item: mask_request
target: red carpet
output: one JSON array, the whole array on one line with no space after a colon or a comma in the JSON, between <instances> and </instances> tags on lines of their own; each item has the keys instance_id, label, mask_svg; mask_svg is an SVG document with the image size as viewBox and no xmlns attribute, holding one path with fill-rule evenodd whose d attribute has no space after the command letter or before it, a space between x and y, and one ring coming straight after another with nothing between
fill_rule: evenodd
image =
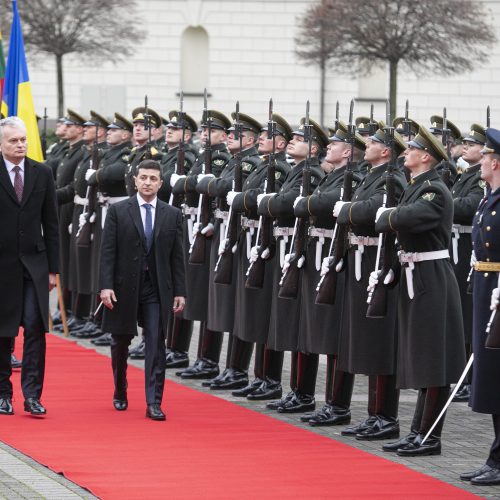
<instances>
[{"instance_id":1,"label":"red carpet","mask_svg":"<svg viewBox=\"0 0 500 500\"><path fill-rule=\"evenodd\" d=\"M474 498L469 493L399 465L206 394L167 381L163 407L167 414L167 422L153 422L144 418L143 371L129 367L129 410L120 414L112 408L112 382L109 358L49 334L48 339L48 365L43 402L48 408L47 418L37 419L23 412L18 373L15 377L15 416L1 418L0 439L105 499L182 499L205 498L231 499L280 498L385 498Z\"/></svg>"}]
</instances>

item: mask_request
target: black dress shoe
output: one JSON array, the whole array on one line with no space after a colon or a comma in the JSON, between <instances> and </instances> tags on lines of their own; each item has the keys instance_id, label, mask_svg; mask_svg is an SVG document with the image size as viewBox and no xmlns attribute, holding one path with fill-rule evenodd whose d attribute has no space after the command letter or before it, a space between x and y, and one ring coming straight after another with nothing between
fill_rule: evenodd
<instances>
[{"instance_id":1,"label":"black dress shoe","mask_svg":"<svg viewBox=\"0 0 500 500\"><path fill-rule=\"evenodd\" d=\"M281 398L282 394L282 386L280 382L269 379L266 379L256 390L247 396L247 399L251 401L257 401L272 400L277 398Z\"/></svg>"},{"instance_id":2,"label":"black dress shoe","mask_svg":"<svg viewBox=\"0 0 500 500\"><path fill-rule=\"evenodd\" d=\"M276 410L290 400L295 396L295 391L290 391L289 393L280 399L266 404L267 409Z\"/></svg>"},{"instance_id":3,"label":"black dress shoe","mask_svg":"<svg viewBox=\"0 0 500 500\"><path fill-rule=\"evenodd\" d=\"M470 482L475 485L483 486L496 485L500 485L500 469L491 468L490 470L478 476L472 478Z\"/></svg>"},{"instance_id":4,"label":"black dress shoe","mask_svg":"<svg viewBox=\"0 0 500 500\"><path fill-rule=\"evenodd\" d=\"M423 445L422 441L425 436L422 434L418 434L413 441L403 446L397 450L397 455L405 457L423 456L436 455L441 455L441 441L439 437L430 435Z\"/></svg>"},{"instance_id":5,"label":"black dress shoe","mask_svg":"<svg viewBox=\"0 0 500 500\"><path fill-rule=\"evenodd\" d=\"M168 351L166 354L166 368L187 368L189 365L189 358L187 352L177 351Z\"/></svg>"},{"instance_id":6,"label":"black dress shoe","mask_svg":"<svg viewBox=\"0 0 500 500\"><path fill-rule=\"evenodd\" d=\"M492 469L493 468L486 464L480 468L470 472L463 473L459 476L461 480L469 481L476 477L480 476L492 470Z\"/></svg>"},{"instance_id":7,"label":"black dress shoe","mask_svg":"<svg viewBox=\"0 0 500 500\"><path fill-rule=\"evenodd\" d=\"M341 431L341 435L346 436L355 436L360 433L370 428L374 425L377 420L377 417L373 415L368 417L367 419L359 424L352 426L346 428Z\"/></svg>"},{"instance_id":8,"label":"black dress shoe","mask_svg":"<svg viewBox=\"0 0 500 500\"><path fill-rule=\"evenodd\" d=\"M351 414L350 409L341 408L327 404L319 411L314 413L308 420L309 425L314 426L327 426L342 425L349 424L351 420Z\"/></svg>"},{"instance_id":9,"label":"black dress shoe","mask_svg":"<svg viewBox=\"0 0 500 500\"><path fill-rule=\"evenodd\" d=\"M356 434L356 440L378 440L399 438L400 432L399 421L396 419L387 419L381 416L378 416L377 421L369 428Z\"/></svg>"},{"instance_id":10,"label":"black dress shoe","mask_svg":"<svg viewBox=\"0 0 500 500\"><path fill-rule=\"evenodd\" d=\"M81 329L85 326L86 322L87 321L82 318L78 318L74 316L72 316L67 322L68 330L69 328L70 333L75 332ZM62 325L60 325L61 329L62 332Z\"/></svg>"},{"instance_id":11,"label":"black dress shoe","mask_svg":"<svg viewBox=\"0 0 500 500\"><path fill-rule=\"evenodd\" d=\"M16 358L17 357L13 354L11 354L11 368L14 369L18 369L22 367L22 361Z\"/></svg>"},{"instance_id":12,"label":"black dress shoe","mask_svg":"<svg viewBox=\"0 0 500 500\"><path fill-rule=\"evenodd\" d=\"M310 411L315 409L315 400L314 395L309 395L303 394L296 392L293 398L286 402L282 405L277 408L278 413L298 413Z\"/></svg>"},{"instance_id":13,"label":"black dress shoe","mask_svg":"<svg viewBox=\"0 0 500 500\"><path fill-rule=\"evenodd\" d=\"M464 385L458 390L453 399L452 402L468 402L470 397L470 385L466 384L467 385Z\"/></svg>"},{"instance_id":14,"label":"black dress shoe","mask_svg":"<svg viewBox=\"0 0 500 500\"><path fill-rule=\"evenodd\" d=\"M227 376L219 381L214 381L210 386L210 390L224 390L237 389L245 387L248 383L248 372L240 370L231 368L228 372Z\"/></svg>"},{"instance_id":15,"label":"black dress shoe","mask_svg":"<svg viewBox=\"0 0 500 500\"><path fill-rule=\"evenodd\" d=\"M100 336L92 340L91 339L91 343L97 346L110 346L111 344L112 338L112 334L110 333L105 333Z\"/></svg>"},{"instance_id":16,"label":"black dress shoe","mask_svg":"<svg viewBox=\"0 0 500 500\"><path fill-rule=\"evenodd\" d=\"M145 341L143 337L142 338L140 342L140 343L133 348L129 350L129 357L132 359L144 359L145 357Z\"/></svg>"},{"instance_id":17,"label":"black dress shoe","mask_svg":"<svg viewBox=\"0 0 500 500\"><path fill-rule=\"evenodd\" d=\"M11 398L0 398L0 415L13 415L14 413L12 405Z\"/></svg>"},{"instance_id":18,"label":"black dress shoe","mask_svg":"<svg viewBox=\"0 0 500 500\"><path fill-rule=\"evenodd\" d=\"M152 405L147 405L146 416L147 418L158 421L162 421L166 420L166 417L161 408L159 404L150 404Z\"/></svg>"},{"instance_id":19,"label":"black dress shoe","mask_svg":"<svg viewBox=\"0 0 500 500\"><path fill-rule=\"evenodd\" d=\"M24 411L28 412L35 416L41 416L46 414L47 412L45 408L40 402L40 400L36 398L27 398L24 402Z\"/></svg>"},{"instance_id":20,"label":"black dress shoe","mask_svg":"<svg viewBox=\"0 0 500 500\"><path fill-rule=\"evenodd\" d=\"M92 328L82 331L76 335L74 335L76 338L85 340L86 339L95 339L99 337L103 334L100 328L96 327Z\"/></svg>"},{"instance_id":21,"label":"black dress shoe","mask_svg":"<svg viewBox=\"0 0 500 500\"><path fill-rule=\"evenodd\" d=\"M216 378L219 374L219 368L218 363L208 359L204 358L197 360L193 366L186 369L175 374L184 379L212 379Z\"/></svg>"},{"instance_id":22,"label":"black dress shoe","mask_svg":"<svg viewBox=\"0 0 500 500\"><path fill-rule=\"evenodd\" d=\"M202 386L205 387L209 387L214 383L219 383L224 379L228 377L230 370L229 368L225 368L222 373L219 374L215 377L206 381L202 382Z\"/></svg>"},{"instance_id":23,"label":"black dress shoe","mask_svg":"<svg viewBox=\"0 0 500 500\"><path fill-rule=\"evenodd\" d=\"M125 411L128 407L128 402L125 398L125 400L119 399L113 399L113 404L114 408L118 411Z\"/></svg>"},{"instance_id":24,"label":"black dress shoe","mask_svg":"<svg viewBox=\"0 0 500 500\"><path fill-rule=\"evenodd\" d=\"M411 431L408 435L402 438L395 442L385 444L382 446L382 450L386 452L397 452L398 449L403 447L414 441L417 436L417 432Z\"/></svg>"},{"instance_id":25,"label":"black dress shoe","mask_svg":"<svg viewBox=\"0 0 500 500\"><path fill-rule=\"evenodd\" d=\"M246 397L256 391L264 382L265 381L259 378L256 378L243 388L236 390L232 392L232 395L236 397Z\"/></svg>"}]
</instances>

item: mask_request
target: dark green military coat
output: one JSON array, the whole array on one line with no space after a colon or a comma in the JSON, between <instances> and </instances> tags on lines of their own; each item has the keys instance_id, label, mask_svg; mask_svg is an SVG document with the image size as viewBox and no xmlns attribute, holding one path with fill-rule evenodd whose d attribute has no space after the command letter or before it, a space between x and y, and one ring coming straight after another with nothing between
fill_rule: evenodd
<instances>
[{"instance_id":1,"label":"dark green military coat","mask_svg":"<svg viewBox=\"0 0 500 500\"><path fill-rule=\"evenodd\" d=\"M253 229L243 229L239 241L237 282L236 287L235 322L233 334L242 340L264 344L267 340L271 308L272 288L272 273L267 271L264 275L264 283L262 289L253 289L245 288L246 275L249 265L248 247L256 245L257 228ZM235 197L232 205L233 210L252 220L256 221L260 218L257 214L257 195L263 193L269 165L269 157L247 177L243 185L243 192ZM291 168L287 162L285 152L276 154L275 171L275 193L279 190ZM275 252L266 262L266 268L271 270L276 257ZM248 246L248 237L250 242Z\"/></svg>"},{"instance_id":2,"label":"dark green military coat","mask_svg":"<svg viewBox=\"0 0 500 500\"><path fill-rule=\"evenodd\" d=\"M160 162L163 184L158 192L158 196L162 201L169 202L172 189L170 185L170 181L171 175L177 170L177 162L179 151L179 146L177 146L169 149L163 156ZM182 175L186 175L196 162L196 158L192 151L185 144L184 157L184 166L182 171Z\"/></svg>"},{"instance_id":3,"label":"dark green military coat","mask_svg":"<svg viewBox=\"0 0 500 500\"><path fill-rule=\"evenodd\" d=\"M281 351L297 351L298 345L301 299L300 293L296 299L285 299L278 297L279 285L282 275L282 269L279 256L281 242L284 238L280 235L277 239L276 248L277 256L274 260L273 271L273 285L271 312L267 344L271 349ZM293 227L295 220L293 204L299 195L302 184L302 176L306 161L302 162L294 166L288 174L280 190L276 196L263 199L258 210L260 215L275 217L275 225L281 227ZM318 158L314 157L310 160L311 172L311 189L314 190L325 175L319 165ZM290 235L286 244L286 253L290 252L291 241L292 237ZM303 276L299 276L300 283ZM301 286L299 282L299 291Z\"/></svg>"},{"instance_id":4,"label":"dark green military coat","mask_svg":"<svg viewBox=\"0 0 500 500\"><path fill-rule=\"evenodd\" d=\"M47 149L46 156L45 164L51 168L53 173L54 179L56 179L57 173L57 169L59 165L61 160L65 155L69 147L68 142L64 140L60 140L53 144Z\"/></svg>"},{"instance_id":5,"label":"dark green military coat","mask_svg":"<svg viewBox=\"0 0 500 500\"><path fill-rule=\"evenodd\" d=\"M409 298L406 272L402 272L399 295L398 387L403 388L441 387L457 381L465 365L465 354L459 290L450 260L448 258L414 263L413 277L414 297ZM453 214L453 202L451 193L434 169L414 177L407 187L397 207L382 214L376 225L376 230L384 232L395 230L401 250L405 252L427 252L449 249Z\"/></svg>"},{"instance_id":6,"label":"dark green military coat","mask_svg":"<svg viewBox=\"0 0 500 500\"><path fill-rule=\"evenodd\" d=\"M370 273L375 270L377 246L365 246L362 256L361 267L361 280L357 280L355 274L355 253L358 248L356 244L348 249L347 278L345 282L341 340L339 356L339 368L352 374L381 375L395 374L396 368L397 316L397 285L388 291L388 309L385 319L366 318L368 292L367 290ZM352 203L344 206L339 214L338 223L350 225L352 233L358 236L377 237L379 232L375 230L375 218L378 208L382 206L384 194L386 193L386 179L387 163L371 169L359 186L352 199ZM406 183L403 173L398 169L394 170L395 187L395 197L398 199Z\"/></svg>"},{"instance_id":7,"label":"dark green military coat","mask_svg":"<svg viewBox=\"0 0 500 500\"><path fill-rule=\"evenodd\" d=\"M124 177L127 193L130 196L136 195L136 191L134 178L136 175L136 168L138 164L149 156L150 151L152 160L161 161L163 155L153 146L151 146L151 151L148 144L144 145L139 147L137 146L133 147L129 155Z\"/></svg>"}]
</instances>

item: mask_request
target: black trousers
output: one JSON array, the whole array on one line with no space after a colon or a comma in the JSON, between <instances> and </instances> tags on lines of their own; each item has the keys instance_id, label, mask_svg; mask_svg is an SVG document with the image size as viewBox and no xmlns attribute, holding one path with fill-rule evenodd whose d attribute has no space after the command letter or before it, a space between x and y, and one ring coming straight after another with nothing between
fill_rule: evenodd
<instances>
[{"instance_id":1,"label":"black trousers","mask_svg":"<svg viewBox=\"0 0 500 500\"><path fill-rule=\"evenodd\" d=\"M46 341L45 331L34 284L29 278L25 276L23 284L23 310L21 320L21 325L24 329L23 365L21 372L21 387L25 399L32 398L40 399L42 393L45 370ZM0 397L12 398L13 392L12 385L10 378L12 372L11 365L11 355L12 337L0 338Z\"/></svg>"},{"instance_id":2,"label":"black trousers","mask_svg":"<svg viewBox=\"0 0 500 500\"><path fill-rule=\"evenodd\" d=\"M490 449L489 455L486 464L493 468L500 469L500 414L494 414L492 415L495 438Z\"/></svg>"},{"instance_id":3,"label":"black trousers","mask_svg":"<svg viewBox=\"0 0 500 500\"><path fill-rule=\"evenodd\" d=\"M145 392L147 405L161 404L163 395L166 365L165 350L165 338L162 326L160 311L160 304L156 293L150 281L146 279L143 284L139 306L143 321L143 335L145 342ZM115 387L114 398L119 399L126 399L127 381L126 377L128 349L133 336L129 335L112 335L111 349L113 374Z\"/></svg>"}]
</instances>

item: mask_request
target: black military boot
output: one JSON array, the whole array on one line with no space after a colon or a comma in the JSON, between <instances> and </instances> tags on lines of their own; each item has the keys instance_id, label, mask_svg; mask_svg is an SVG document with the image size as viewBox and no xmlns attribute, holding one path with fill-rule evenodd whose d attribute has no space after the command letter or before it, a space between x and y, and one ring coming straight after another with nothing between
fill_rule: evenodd
<instances>
[{"instance_id":1,"label":"black military boot","mask_svg":"<svg viewBox=\"0 0 500 500\"><path fill-rule=\"evenodd\" d=\"M368 376L368 417L362 422L356 425L352 426L346 428L341 431L341 435L346 436L355 436L360 433L370 428L374 425L377 420L376 413L376 376Z\"/></svg>"},{"instance_id":2,"label":"black military boot","mask_svg":"<svg viewBox=\"0 0 500 500\"><path fill-rule=\"evenodd\" d=\"M188 354L193 330L193 321L183 319L175 315L174 318L170 325L171 329L169 333L169 341L167 343L169 350L166 354L166 368L187 368L189 365L189 358Z\"/></svg>"},{"instance_id":3,"label":"black military boot","mask_svg":"<svg viewBox=\"0 0 500 500\"><path fill-rule=\"evenodd\" d=\"M264 368L265 344L257 344L256 348L254 364L254 375L255 377L253 381L250 381L248 385L242 388L232 392L232 395L236 397L246 397L251 394L259 388L265 382L264 377L265 377Z\"/></svg>"},{"instance_id":4,"label":"black military boot","mask_svg":"<svg viewBox=\"0 0 500 500\"><path fill-rule=\"evenodd\" d=\"M128 356L132 359L144 359L145 357L145 341L144 336L141 336L141 340L140 341L134 348L130 349L129 350Z\"/></svg>"},{"instance_id":5,"label":"black military boot","mask_svg":"<svg viewBox=\"0 0 500 500\"><path fill-rule=\"evenodd\" d=\"M356 435L356 439L361 440L377 440L398 438L400 434L400 430L398 417L399 391L396 387L396 375L377 375L376 396L376 412L377 420L372 427L361 432Z\"/></svg>"},{"instance_id":6,"label":"black military boot","mask_svg":"<svg viewBox=\"0 0 500 500\"><path fill-rule=\"evenodd\" d=\"M225 369L218 375L213 379L202 382L202 386L206 387L210 387L213 381L219 383L222 378L226 378L228 376L230 364L232 347L233 337L232 333L228 333L228 343L226 355L226 362ZM221 342L221 350L222 348L222 340Z\"/></svg>"},{"instance_id":7,"label":"black military boot","mask_svg":"<svg viewBox=\"0 0 500 500\"><path fill-rule=\"evenodd\" d=\"M421 424L417 435L413 441L403 446L397 450L397 455L408 457L418 456L441 455L441 434L444 423L445 414L443 415L425 442L423 440L432 427L447 401L449 394L449 386L437 387L427 388Z\"/></svg>"},{"instance_id":8,"label":"black military boot","mask_svg":"<svg viewBox=\"0 0 500 500\"><path fill-rule=\"evenodd\" d=\"M282 397L282 391L281 376L284 357L284 353L281 351L276 351L266 348L264 350L264 364L263 373L265 378L262 384L257 389L247 396L247 399L251 401L256 401L271 400Z\"/></svg>"},{"instance_id":9,"label":"black military boot","mask_svg":"<svg viewBox=\"0 0 500 500\"><path fill-rule=\"evenodd\" d=\"M233 336L231 351L230 368L230 372L224 379L217 383L213 383L210 387L211 390L220 390L237 389L245 387L248 385L248 371L253 349L253 343L244 341L237 337Z\"/></svg>"},{"instance_id":10,"label":"black military boot","mask_svg":"<svg viewBox=\"0 0 500 500\"><path fill-rule=\"evenodd\" d=\"M267 409L276 410L282 406L293 398L294 398L297 390L298 358L298 352L292 350L291 355L290 383L291 391L284 396L280 399L266 404Z\"/></svg>"}]
</instances>

